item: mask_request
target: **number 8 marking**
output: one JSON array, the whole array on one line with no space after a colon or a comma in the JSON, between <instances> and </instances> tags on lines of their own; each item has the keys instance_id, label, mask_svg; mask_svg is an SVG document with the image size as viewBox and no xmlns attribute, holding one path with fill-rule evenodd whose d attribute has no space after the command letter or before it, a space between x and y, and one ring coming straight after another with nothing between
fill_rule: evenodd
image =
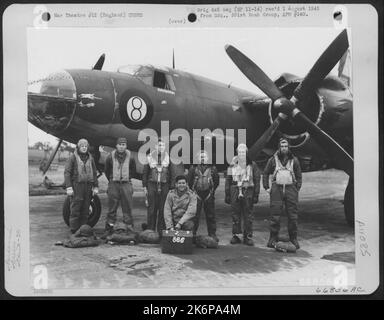
<instances>
[{"instance_id":1,"label":"number 8 marking","mask_svg":"<svg viewBox=\"0 0 384 320\"><path fill-rule=\"evenodd\" d=\"M141 98L137 96L133 96L128 100L127 105L127 114L130 119L135 122L139 122L139 121L143 120L147 113L147 106L144 100Z\"/></svg>"}]
</instances>

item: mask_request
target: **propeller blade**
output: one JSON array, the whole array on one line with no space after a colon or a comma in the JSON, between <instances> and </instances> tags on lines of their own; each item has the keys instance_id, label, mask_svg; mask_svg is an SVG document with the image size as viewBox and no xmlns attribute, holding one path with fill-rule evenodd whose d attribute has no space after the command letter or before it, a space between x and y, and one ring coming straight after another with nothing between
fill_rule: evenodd
<instances>
[{"instance_id":1,"label":"propeller blade","mask_svg":"<svg viewBox=\"0 0 384 320\"><path fill-rule=\"evenodd\" d=\"M105 59L105 54L103 53L98 60L92 69L95 70L101 70L103 66Z\"/></svg>"},{"instance_id":2,"label":"propeller blade","mask_svg":"<svg viewBox=\"0 0 384 320\"><path fill-rule=\"evenodd\" d=\"M303 80L296 89L293 95L297 100L300 100L318 87L320 83L329 73L343 56L349 47L347 31L345 28L334 40L323 53L316 62L308 73Z\"/></svg>"},{"instance_id":3,"label":"propeller blade","mask_svg":"<svg viewBox=\"0 0 384 320\"><path fill-rule=\"evenodd\" d=\"M296 89L291 100L287 100L284 95L271 79L254 63L242 53L232 46L226 45L225 49L228 55L236 65L249 80L257 86L270 98L275 101L274 107L281 111L273 123L253 145L249 150L250 157L254 159L270 140L282 121L289 116L296 122L308 131L311 135L331 156L337 166L345 171L349 176L353 176L353 159L335 140L322 130L301 112L296 106L297 100L302 100L318 87L320 83L329 73L341 58L349 46L347 32L345 28L335 39L322 54L313 66L304 79Z\"/></svg>"},{"instance_id":4,"label":"propeller blade","mask_svg":"<svg viewBox=\"0 0 384 320\"><path fill-rule=\"evenodd\" d=\"M282 121L283 121L288 118L285 114L281 113L280 112L274 121L271 125L255 143L250 147L248 152L251 159L255 159L272 137Z\"/></svg>"},{"instance_id":5,"label":"propeller blade","mask_svg":"<svg viewBox=\"0 0 384 320\"><path fill-rule=\"evenodd\" d=\"M346 172L349 176L353 176L354 163L353 159L334 139L321 129L308 118L306 117L304 113L295 108L293 112L294 121L298 124L304 127L314 140L330 155L332 159L338 167Z\"/></svg>"},{"instance_id":6,"label":"propeller blade","mask_svg":"<svg viewBox=\"0 0 384 320\"><path fill-rule=\"evenodd\" d=\"M236 48L230 45L226 45L225 49L228 55L231 59L241 71L247 78L264 92L267 96L273 100L277 99L284 96L284 95L271 79L253 62Z\"/></svg>"},{"instance_id":7,"label":"propeller blade","mask_svg":"<svg viewBox=\"0 0 384 320\"><path fill-rule=\"evenodd\" d=\"M344 170L349 176L353 176L354 165L353 158L330 136L315 124L302 112L296 107L298 101L305 101L305 99L309 94L317 89L321 82L329 73L343 56L349 46L347 32L345 28L334 40L323 53L316 62L303 80L296 89L291 100L292 105L290 107L287 103L286 107L291 108L290 116L294 119L295 123L304 127L311 136L330 156L338 168ZM301 111L311 107L312 106L304 104L300 104Z\"/></svg>"}]
</instances>

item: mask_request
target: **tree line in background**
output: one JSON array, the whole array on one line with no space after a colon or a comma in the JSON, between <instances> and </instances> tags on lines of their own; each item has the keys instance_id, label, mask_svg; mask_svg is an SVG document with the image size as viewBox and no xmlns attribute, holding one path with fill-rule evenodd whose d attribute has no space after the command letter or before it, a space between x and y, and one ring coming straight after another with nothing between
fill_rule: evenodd
<instances>
[{"instance_id":1,"label":"tree line in background","mask_svg":"<svg viewBox=\"0 0 384 320\"><path fill-rule=\"evenodd\" d=\"M39 141L37 142L31 146L29 146L29 149L41 150L45 151L46 150L50 151L54 148L50 142L43 142ZM64 152L63 151L73 152L75 148L73 145L65 141L63 141L58 151Z\"/></svg>"},{"instance_id":2,"label":"tree line in background","mask_svg":"<svg viewBox=\"0 0 384 320\"><path fill-rule=\"evenodd\" d=\"M36 150L34 157L31 153L29 157L30 161L34 161L39 160L35 157L40 158L40 159L42 166L49 158L51 153L55 147L49 142L43 142L39 141L28 147L30 151L31 150ZM63 141L60 146L57 152L56 158L58 162L66 160L66 159L65 155L63 160L62 158L64 154L68 155L68 153L73 153L75 149L75 146L65 141Z\"/></svg>"}]
</instances>

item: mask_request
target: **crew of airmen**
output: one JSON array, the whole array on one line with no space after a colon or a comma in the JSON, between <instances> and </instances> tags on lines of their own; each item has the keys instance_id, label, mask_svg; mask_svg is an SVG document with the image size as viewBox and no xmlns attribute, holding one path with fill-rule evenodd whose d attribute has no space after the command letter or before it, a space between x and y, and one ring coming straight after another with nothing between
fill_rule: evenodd
<instances>
[{"instance_id":1,"label":"crew of airmen","mask_svg":"<svg viewBox=\"0 0 384 320\"><path fill-rule=\"evenodd\" d=\"M197 164L190 166L189 170L184 169L183 163L175 165L166 150L165 142L160 138L153 151L148 154L142 177L142 184L147 206L147 220L142 225L142 229L156 235L155 239L161 239L163 230L188 230L193 232L194 239L196 239L202 210L204 209L207 227L208 238L218 243L215 207L215 192L219 184L219 175L215 166L210 164L208 152L200 150L196 156ZM280 139L277 152L268 160L263 173L256 163L249 158L247 146L243 144L238 145L236 154L229 165L225 181L225 202L232 207L232 236L230 243L234 245L242 243L249 246L254 246L252 235L253 206L259 201L261 175L263 188L270 194L270 236L266 247L275 248L279 245L280 217L285 210L288 218L288 230L290 245L296 249L300 248L297 238L298 227L297 223L298 215L298 195L302 182L300 163L292 153L287 139ZM109 239L118 225L124 225L124 230L134 234L134 221L132 213L133 191L131 179L136 167L135 161L127 147L127 138L117 138L116 147L106 158L104 172L108 180L108 210L102 239ZM79 139L74 153L68 160L64 172L67 195L72 197L69 223L71 236L76 236L82 226L86 225L92 196L98 193L98 183L95 162L89 150L89 142L85 139ZM121 205L123 220L122 224L116 224L119 204ZM136 244L136 238L129 238Z\"/></svg>"}]
</instances>

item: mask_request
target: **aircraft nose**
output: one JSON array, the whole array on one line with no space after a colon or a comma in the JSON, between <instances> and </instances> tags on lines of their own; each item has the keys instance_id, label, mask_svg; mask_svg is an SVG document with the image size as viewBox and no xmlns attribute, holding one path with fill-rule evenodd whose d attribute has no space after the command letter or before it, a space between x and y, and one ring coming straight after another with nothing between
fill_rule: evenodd
<instances>
[{"instance_id":1,"label":"aircraft nose","mask_svg":"<svg viewBox=\"0 0 384 320\"><path fill-rule=\"evenodd\" d=\"M28 83L28 120L33 124L46 132L53 134L57 134L62 132L69 126L76 108L76 88L74 80L67 71L61 71L50 74L48 77L34 81Z\"/></svg>"}]
</instances>

